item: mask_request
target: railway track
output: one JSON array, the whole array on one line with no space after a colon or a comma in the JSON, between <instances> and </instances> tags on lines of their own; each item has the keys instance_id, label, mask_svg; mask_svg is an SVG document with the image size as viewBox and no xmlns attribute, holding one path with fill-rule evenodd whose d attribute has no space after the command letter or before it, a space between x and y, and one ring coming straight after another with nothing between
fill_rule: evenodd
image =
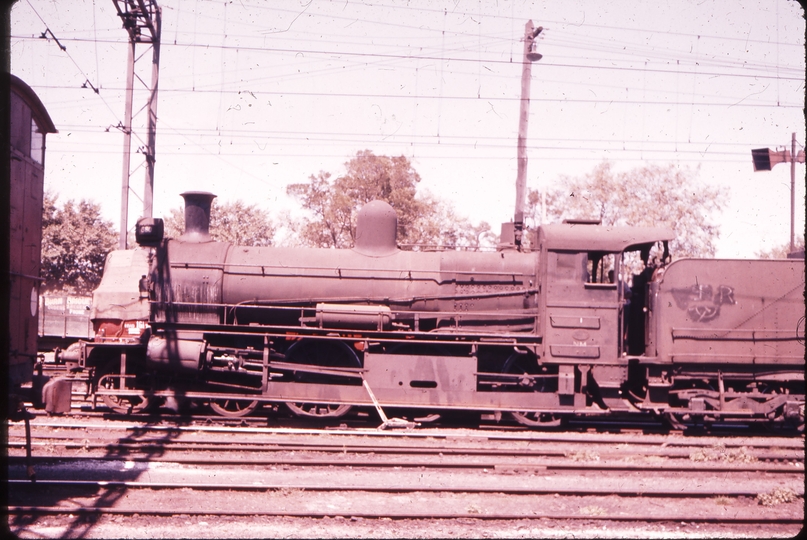
<instances>
[{"instance_id":1,"label":"railway track","mask_svg":"<svg viewBox=\"0 0 807 540\"><path fill-rule=\"evenodd\" d=\"M32 423L35 483L27 479L22 426L9 426L9 524L25 530L44 519L81 529L86 523L101 524L122 516L132 519L175 519L170 516L194 516L207 521L239 517L318 520L342 518L349 521L469 520L481 527L521 520L557 523L650 524L683 523L714 527L757 525L797 530L803 520L804 474L803 438L761 437L693 437L636 434L512 432L434 429L392 433L373 430L292 429L106 422L38 418ZM780 501L774 505L759 504L767 499Z\"/></svg>"},{"instance_id":2,"label":"railway track","mask_svg":"<svg viewBox=\"0 0 807 540\"><path fill-rule=\"evenodd\" d=\"M157 425L126 422L87 423L67 420L34 423L32 448L46 450L46 456L37 455L32 459L78 459L67 452L81 450L83 458L116 459L124 455L131 461L148 460L212 461L216 463L289 464L338 466L355 462L364 466L405 465L474 468L525 466L589 469L593 459L599 467L626 470L648 467L650 463L672 470L722 469L744 467L750 470L793 470L787 467L803 467L804 455L801 438L733 438L563 433L495 433L470 430L425 430L389 433L372 430L347 430L250 428L201 425ZM12 426L9 432L9 450L21 452L25 445L23 426ZM305 459L284 457L301 451ZM214 457L198 457L209 453ZM639 466L630 460L642 461Z\"/></svg>"},{"instance_id":3,"label":"railway track","mask_svg":"<svg viewBox=\"0 0 807 540\"><path fill-rule=\"evenodd\" d=\"M540 432L531 431L511 432L497 432L462 429L425 429L388 432L370 429L307 429L211 425L206 423L171 424L124 421L89 422L68 418L54 420L43 417L33 422L34 446L55 446L112 449L116 447L130 449L158 445L163 448L213 450L226 453L234 451L305 450L324 452L381 453L394 453L402 449L412 453L475 453L480 455L547 456L568 454L570 445L594 448L625 458L625 448L631 447L631 453L641 452L646 456L669 457L689 456L695 449L707 452L711 449L731 454L753 449L755 460L803 460L803 437L687 437L679 435L650 435L634 432L615 434L608 433ZM9 427L9 444L18 447L22 444L24 431L21 423Z\"/></svg>"},{"instance_id":4,"label":"railway track","mask_svg":"<svg viewBox=\"0 0 807 540\"><path fill-rule=\"evenodd\" d=\"M548 460L542 461L532 460L528 463L519 463L488 461L470 461L466 459L445 460L379 459L367 460L354 457L344 459L288 458L254 459L246 458L186 457L179 454L175 456L165 454L155 457L127 456L124 463L171 463L184 465L231 466L235 465L277 467L287 466L302 467L346 467L389 468L418 467L424 469L471 469L510 473L530 473L542 471L598 471L602 473L619 472L727 472L731 473L746 472L763 472L773 475L790 475L801 472L803 464L794 460L783 465L757 462L750 464L728 465L724 466L712 463L694 464L682 463L647 464L615 463L566 463ZM91 457L62 457L34 456L33 464L48 466L55 463L61 464L87 460L120 462L122 458L113 456ZM9 464L19 464L25 462L25 458L21 456L8 456Z\"/></svg>"},{"instance_id":5,"label":"railway track","mask_svg":"<svg viewBox=\"0 0 807 540\"><path fill-rule=\"evenodd\" d=\"M70 415L78 418L127 419L143 422L152 422L155 418L174 423L200 422L239 426L289 425L299 427L328 425L358 428L378 425L381 421L371 408L356 408L347 415L339 418L308 418L296 416L285 409L283 404L263 404L247 416L222 416L211 410L202 402L186 403L181 407L177 404L159 407L155 406L145 411L130 411L125 413L108 409L100 399L95 402L87 397L86 383L77 379L73 384L72 398ZM775 434L786 436L798 436L804 433L793 426L769 426L756 422L711 422L707 425L680 420L674 428L663 418L633 413L618 417L583 416L566 418L557 430L585 432L593 430L598 431L618 432L639 430L645 433L677 433L730 435ZM472 425L477 429L525 431L525 427L508 419L507 415L498 418L491 414L483 414L475 419L472 414L461 421L463 425ZM419 426L442 426L455 427L456 421L451 412L447 421L438 414L427 415L424 420L416 415L426 413L417 412L407 418ZM44 373L51 376L64 372L63 366L44 363ZM30 414L38 417L47 414L28 405Z\"/></svg>"},{"instance_id":6,"label":"railway track","mask_svg":"<svg viewBox=\"0 0 807 540\"><path fill-rule=\"evenodd\" d=\"M645 470L640 477L604 477L569 472L545 476L548 471L528 474L484 470L492 474L459 475L454 472L432 472L424 483L422 470L405 470L401 466L382 474L354 469L348 473L290 467L283 470L270 469L266 474L219 466L212 470L177 467L139 467L124 461L104 467L86 462L73 470L59 472L67 478L30 481L11 478L8 483L12 493L8 513L16 515L36 513L123 513L144 515L240 515L246 512L257 515L321 517L325 516L453 519L467 517L489 520L527 518L713 522L770 523L801 523L804 514L797 509L772 509L750 503L760 494L780 492L803 498L803 484L795 473L786 479L756 479L752 482L737 482L739 476L722 475L722 482L702 474L662 478ZM559 502L589 503L580 508L607 501L609 505L569 514ZM72 476L102 476L104 480L75 480ZM742 507L742 512L725 513L725 506ZM43 504L42 497L60 500L55 504ZM144 480L110 480L114 477L136 477ZM419 504L402 506L394 503L403 500ZM700 502L695 509L690 506L693 500Z\"/></svg>"}]
</instances>

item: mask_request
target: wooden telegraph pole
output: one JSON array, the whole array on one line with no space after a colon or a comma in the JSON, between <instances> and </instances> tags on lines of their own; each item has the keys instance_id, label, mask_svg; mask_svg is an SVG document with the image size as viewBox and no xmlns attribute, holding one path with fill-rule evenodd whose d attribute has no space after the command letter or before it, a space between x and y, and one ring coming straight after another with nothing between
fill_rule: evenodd
<instances>
[{"instance_id":1,"label":"wooden telegraph pole","mask_svg":"<svg viewBox=\"0 0 807 540\"><path fill-rule=\"evenodd\" d=\"M514 223L515 241L517 248L521 249L524 224L524 217L526 193L527 156L526 145L528 127L531 73L531 63L541 59L542 55L535 51L535 39L542 31L543 27L534 28L532 20L526 22L524 38L524 55L522 65L521 98L518 137L517 171L516 188L516 197Z\"/></svg>"}]
</instances>

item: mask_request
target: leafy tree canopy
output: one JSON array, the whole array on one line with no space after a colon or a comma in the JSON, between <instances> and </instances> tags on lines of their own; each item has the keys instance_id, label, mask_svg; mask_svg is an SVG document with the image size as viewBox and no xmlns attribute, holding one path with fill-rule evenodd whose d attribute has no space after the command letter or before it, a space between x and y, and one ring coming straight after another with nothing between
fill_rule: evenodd
<instances>
[{"instance_id":1,"label":"leafy tree canopy","mask_svg":"<svg viewBox=\"0 0 807 540\"><path fill-rule=\"evenodd\" d=\"M761 259L774 259L787 258L790 251L790 243L788 242L770 249L756 252L756 256ZM798 235L795 239L795 251L805 251L805 239L803 235Z\"/></svg>"},{"instance_id":2,"label":"leafy tree canopy","mask_svg":"<svg viewBox=\"0 0 807 540\"><path fill-rule=\"evenodd\" d=\"M95 289L100 282L106 255L117 246L117 234L111 222L102 219L99 204L86 200L76 202L70 199L59 208L56 195L47 191L44 196L43 207L41 276L44 280L44 289L76 293L88 293Z\"/></svg>"},{"instance_id":3,"label":"leafy tree canopy","mask_svg":"<svg viewBox=\"0 0 807 540\"><path fill-rule=\"evenodd\" d=\"M288 185L287 193L300 201L303 207L311 213L311 217L291 226L298 234L302 244L315 247L328 247L349 248L354 244L357 213L363 205L376 199L386 201L395 209L398 217L397 242L403 247L415 247L422 250L424 246L465 247L475 249L492 243L494 238L487 223L473 225L466 219L458 217L449 205L429 195L418 195L417 186L421 179L406 157L377 156L370 150L359 151L345 166L345 174L334 179L330 173L322 171L310 177L308 182Z\"/></svg>"},{"instance_id":4,"label":"leafy tree canopy","mask_svg":"<svg viewBox=\"0 0 807 540\"><path fill-rule=\"evenodd\" d=\"M562 219L600 219L604 225L621 225L671 228L677 236L669 248L674 257L713 257L715 253L715 241L719 235L719 226L712 217L723 210L729 197L727 189L705 186L698 181L698 169L683 168L671 164L666 166L648 165L625 172L615 172L609 162L602 162L590 173L582 177L561 176L557 186L545 193L546 223L558 222ZM542 195L534 190L529 190L527 214L536 225L542 220Z\"/></svg>"},{"instance_id":5,"label":"leafy tree canopy","mask_svg":"<svg viewBox=\"0 0 807 540\"><path fill-rule=\"evenodd\" d=\"M210 235L215 240L245 246L269 246L273 245L276 228L267 212L254 205L247 205L241 200L220 204L215 198L211 205L210 228ZM184 210L180 208L170 209L169 216L164 220L165 237L177 238L183 234L185 227Z\"/></svg>"}]
</instances>

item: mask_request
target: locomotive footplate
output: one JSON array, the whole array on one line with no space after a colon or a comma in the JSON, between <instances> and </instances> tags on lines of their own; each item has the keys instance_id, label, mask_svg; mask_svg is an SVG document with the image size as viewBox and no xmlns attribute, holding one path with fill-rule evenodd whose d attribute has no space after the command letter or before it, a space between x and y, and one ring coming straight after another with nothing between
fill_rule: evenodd
<instances>
[{"instance_id":1,"label":"locomotive footplate","mask_svg":"<svg viewBox=\"0 0 807 540\"><path fill-rule=\"evenodd\" d=\"M82 341L78 342L79 347L72 350L61 351L59 361L67 363L75 362L77 366L81 368L92 367L92 361L88 362L93 356L101 358L105 361L109 359L109 354L103 353L126 354L130 354L134 353L145 354L146 346L139 342L127 341L110 341L92 342L88 342ZM94 351L99 351L94 355Z\"/></svg>"},{"instance_id":2,"label":"locomotive footplate","mask_svg":"<svg viewBox=\"0 0 807 540\"><path fill-rule=\"evenodd\" d=\"M595 407L586 407L584 396L580 395L574 406L561 406L557 395L549 393L480 392L444 392L445 402L437 405L428 401L427 390L420 390L426 398L411 399L412 393L390 396L382 392L382 396L376 396L380 405L386 407L469 410L500 411L541 411L551 413L576 413L583 414L595 412L602 413L602 409ZM329 404L344 404L373 407L374 403L363 387L332 385L319 385L300 383L291 383L269 382L264 399L268 401L285 402L305 402Z\"/></svg>"},{"instance_id":3,"label":"locomotive footplate","mask_svg":"<svg viewBox=\"0 0 807 540\"><path fill-rule=\"evenodd\" d=\"M538 410L550 412L589 412L584 395L580 393L569 396L562 396L554 392L492 391L480 392L477 387L479 377L485 375L477 371L477 359L473 357L443 357L422 355L376 354L367 352L364 358L364 369L360 371L381 407L405 407L451 409L471 409L491 411L511 411ZM281 401L326 403L333 404L339 403L363 406L374 406L372 398L363 386L332 384L321 385L293 382L279 382L270 380L265 389L264 398Z\"/></svg>"}]
</instances>

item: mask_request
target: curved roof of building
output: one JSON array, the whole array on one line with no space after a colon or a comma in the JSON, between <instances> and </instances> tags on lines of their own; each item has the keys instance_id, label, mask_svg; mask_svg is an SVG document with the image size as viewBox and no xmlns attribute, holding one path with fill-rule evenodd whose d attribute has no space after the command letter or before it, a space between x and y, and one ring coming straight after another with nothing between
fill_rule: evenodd
<instances>
[{"instance_id":1,"label":"curved roof of building","mask_svg":"<svg viewBox=\"0 0 807 540\"><path fill-rule=\"evenodd\" d=\"M34 116L40 129L45 133L58 133L58 132L45 107L34 91L23 81L12 74L8 74L9 79L10 89L21 97L31 108Z\"/></svg>"}]
</instances>

